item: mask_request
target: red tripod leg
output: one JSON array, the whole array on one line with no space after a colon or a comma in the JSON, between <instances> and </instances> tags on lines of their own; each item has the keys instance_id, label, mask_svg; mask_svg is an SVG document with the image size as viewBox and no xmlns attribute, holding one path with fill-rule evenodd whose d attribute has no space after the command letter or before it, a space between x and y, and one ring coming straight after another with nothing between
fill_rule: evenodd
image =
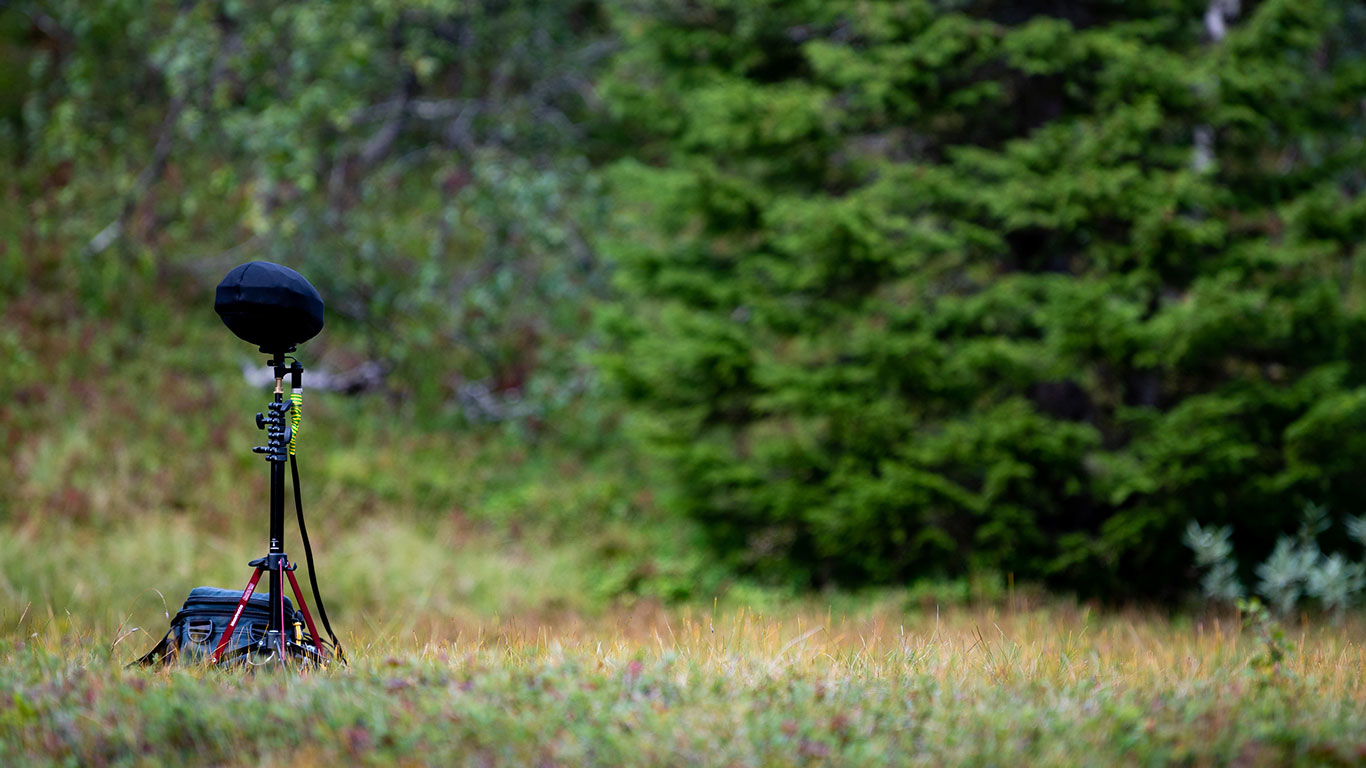
<instances>
[{"instance_id":1,"label":"red tripod leg","mask_svg":"<svg viewBox=\"0 0 1366 768\"><path fill-rule=\"evenodd\" d=\"M324 652L321 638L317 631L293 571L286 571L298 604L300 609L303 613L307 627L320 656L322 656Z\"/></svg>"},{"instance_id":2,"label":"red tripod leg","mask_svg":"<svg viewBox=\"0 0 1366 768\"><path fill-rule=\"evenodd\" d=\"M216 664L233 634L247 603L258 583L262 573L262 568L258 566L243 593L229 623L225 629L209 660L209 664Z\"/></svg>"}]
</instances>

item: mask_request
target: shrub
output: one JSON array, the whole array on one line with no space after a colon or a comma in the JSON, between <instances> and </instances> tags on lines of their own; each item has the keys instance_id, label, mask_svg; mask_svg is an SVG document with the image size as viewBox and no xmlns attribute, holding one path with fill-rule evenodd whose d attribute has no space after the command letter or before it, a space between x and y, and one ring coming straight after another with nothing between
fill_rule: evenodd
<instances>
[{"instance_id":1,"label":"shrub","mask_svg":"<svg viewBox=\"0 0 1366 768\"><path fill-rule=\"evenodd\" d=\"M1285 536L1280 538L1270 556L1254 570L1258 580L1256 590L1281 616L1288 615L1304 603L1313 601L1325 610L1340 616L1366 587L1366 562L1351 562L1341 552L1326 556L1320 549L1317 537L1329 529L1330 521L1324 508L1312 504L1305 507L1299 530L1295 537ZM1204 596L1211 601L1240 604L1245 591L1238 577L1239 566L1230 543L1231 527L1206 528L1193 521L1188 525L1184 538L1186 545L1194 552L1197 565L1207 570L1201 585ZM1346 519L1349 535L1359 544L1366 547L1366 520L1350 516Z\"/></svg>"},{"instance_id":2,"label":"shrub","mask_svg":"<svg viewBox=\"0 0 1366 768\"><path fill-rule=\"evenodd\" d=\"M734 568L799 584L886 582L991 569L1095 594L1161 596L1180 592L1190 563L1180 535L1195 514L1216 525L1238 521L1239 551L1267 552L1308 497L1345 508L1366 503L1366 489L1352 475L1366 457L1366 341L1358 237L1366 218L1355 170L1366 157L1359 94L1366 14L1348 2L1257 2L1212 45L1201 23L1204 3L1173 17L1171 4L1138 2L1047 15L1026 4L959 2L952 13L929 3L703 3L643 6L618 19L627 44L603 90L633 156L609 176L618 211L607 242L624 299L601 316L617 345L605 365L638 414L641 433L671 463L680 486L677 508L701 521L712 544Z\"/></svg>"}]
</instances>

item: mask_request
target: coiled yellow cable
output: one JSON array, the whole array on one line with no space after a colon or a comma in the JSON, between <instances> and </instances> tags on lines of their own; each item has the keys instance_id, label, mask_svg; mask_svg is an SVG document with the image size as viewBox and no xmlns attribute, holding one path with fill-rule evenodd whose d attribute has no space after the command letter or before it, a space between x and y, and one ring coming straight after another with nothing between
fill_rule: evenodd
<instances>
[{"instance_id":1,"label":"coiled yellow cable","mask_svg":"<svg viewBox=\"0 0 1366 768\"><path fill-rule=\"evenodd\" d=\"M291 420L292 434L289 449L289 455L295 455L297 442L301 423L302 415L303 393L302 388L291 390L290 399L292 404L291 415Z\"/></svg>"}]
</instances>

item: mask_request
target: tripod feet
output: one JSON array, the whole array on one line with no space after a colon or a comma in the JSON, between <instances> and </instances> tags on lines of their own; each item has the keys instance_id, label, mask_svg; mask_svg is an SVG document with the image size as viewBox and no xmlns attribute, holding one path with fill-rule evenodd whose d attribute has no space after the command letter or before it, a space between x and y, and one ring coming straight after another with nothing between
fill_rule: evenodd
<instances>
[{"instance_id":1,"label":"tripod feet","mask_svg":"<svg viewBox=\"0 0 1366 768\"><path fill-rule=\"evenodd\" d=\"M289 670L322 669L327 666L327 657L313 644L297 640L287 640L284 644L285 651L282 657L280 650L280 641L277 633L271 632L261 641L223 653L214 666L222 667L241 667L249 669L270 668L283 668Z\"/></svg>"}]
</instances>

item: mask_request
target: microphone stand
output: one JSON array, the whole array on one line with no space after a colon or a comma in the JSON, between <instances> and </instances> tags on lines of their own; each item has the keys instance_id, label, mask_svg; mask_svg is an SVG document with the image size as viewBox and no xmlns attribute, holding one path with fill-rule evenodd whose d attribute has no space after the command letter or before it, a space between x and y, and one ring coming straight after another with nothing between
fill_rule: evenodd
<instances>
[{"instance_id":1,"label":"microphone stand","mask_svg":"<svg viewBox=\"0 0 1366 768\"><path fill-rule=\"evenodd\" d=\"M270 465L270 498L269 547L266 556L248 562L256 570L247 585L230 620L209 659L209 664L221 664L250 654L271 655L281 666L292 660L319 665L326 659L327 649L316 628L294 574L297 565L290 562L283 548L284 526L284 471L292 452L295 433L290 417L296 403L284 401L283 383L286 375L290 375L292 390L301 390L303 366L296 359L291 366L285 366L285 355L296 348L291 346L283 351L261 350L272 356L267 363L274 368L275 388L266 412L256 414L256 426L267 431L268 445L253 448L253 453L264 454ZM268 573L269 619L265 635L258 641L228 654L224 653L246 606L263 573ZM284 585L287 578L309 631L306 643L298 621L287 626L284 605Z\"/></svg>"}]
</instances>

